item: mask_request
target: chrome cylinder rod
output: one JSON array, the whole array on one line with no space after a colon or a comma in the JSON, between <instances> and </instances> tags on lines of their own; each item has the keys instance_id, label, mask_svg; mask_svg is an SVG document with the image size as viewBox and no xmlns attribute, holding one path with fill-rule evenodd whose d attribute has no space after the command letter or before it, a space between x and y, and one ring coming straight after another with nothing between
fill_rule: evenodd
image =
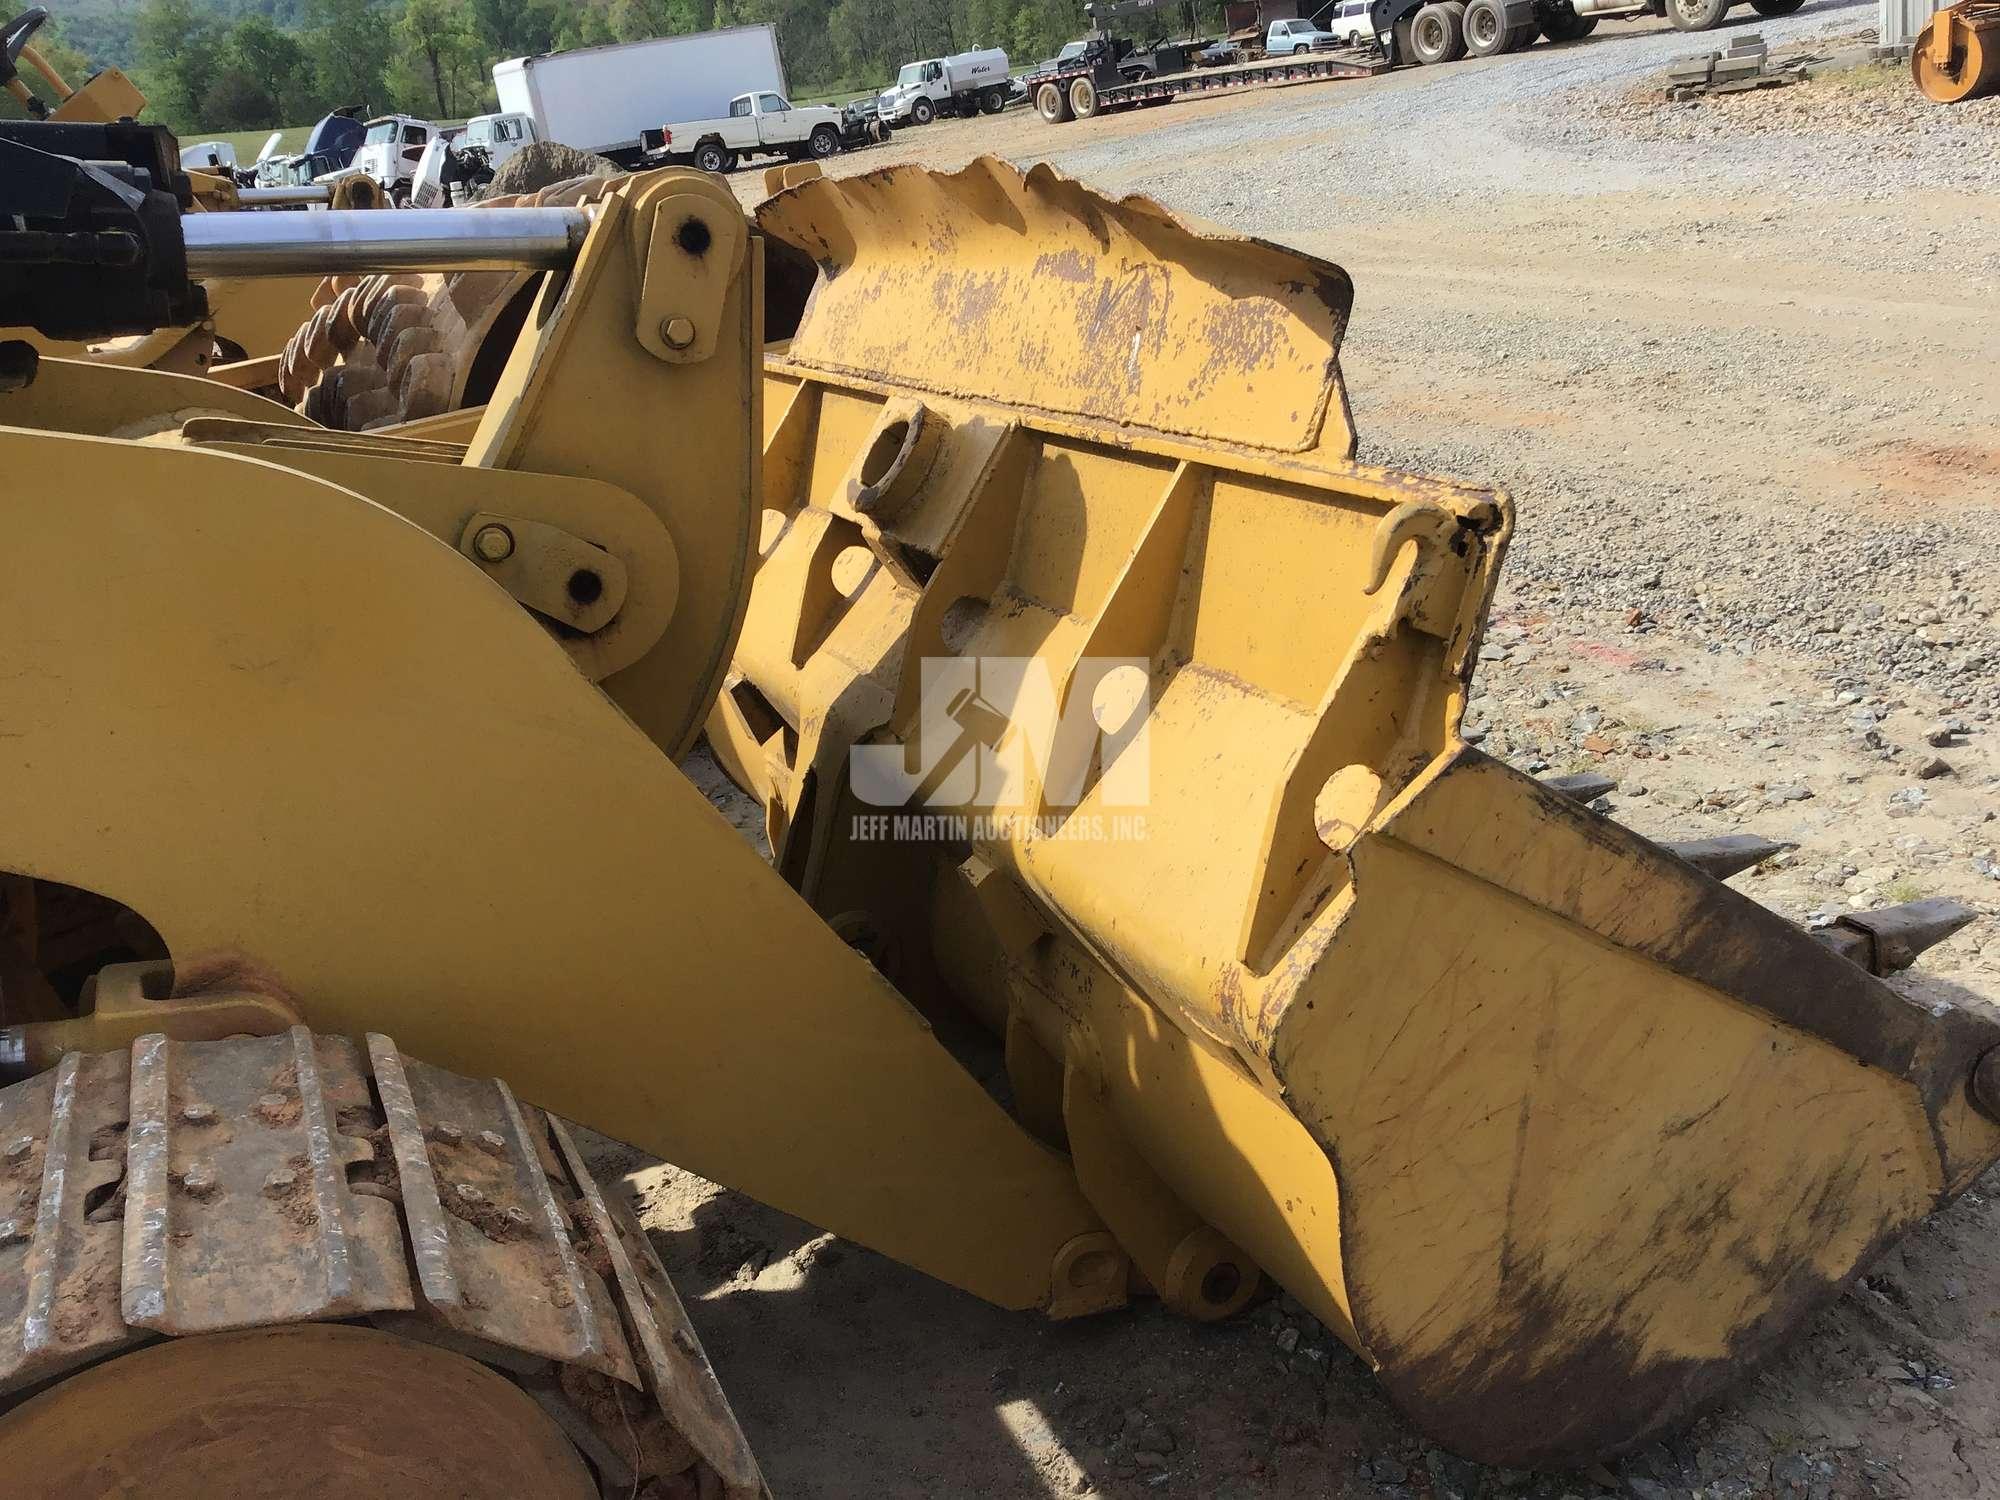
<instances>
[{"instance_id":1,"label":"chrome cylinder rod","mask_svg":"<svg viewBox=\"0 0 2000 1500\"><path fill-rule=\"evenodd\" d=\"M286 214L253 211L185 214L180 220L190 275L197 277L548 269L572 263L589 224L582 211L560 208L501 208L497 209L350 210Z\"/></svg>"},{"instance_id":2,"label":"chrome cylinder rod","mask_svg":"<svg viewBox=\"0 0 2000 1500\"><path fill-rule=\"evenodd\" d=\"M238 202L245 207L268 207L327 204L331 201L331 189L324 184L302 184L294 185L238 188L237 195Z\"/></svg>"}]
</instances>

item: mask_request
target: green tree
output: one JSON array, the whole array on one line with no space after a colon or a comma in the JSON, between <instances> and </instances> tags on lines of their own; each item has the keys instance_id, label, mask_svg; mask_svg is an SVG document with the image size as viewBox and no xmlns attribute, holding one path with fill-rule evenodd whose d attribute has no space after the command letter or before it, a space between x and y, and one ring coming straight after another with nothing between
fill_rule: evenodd
<instances>
[{"instance_id":1,"label":"green tree","mask_svg":"<svg viewBox=\"0 0 2000 1500\"><path fill-rule=\"evenodd\" d=\"M386 95L385 75L392 47L391 35L399 11L376 0L309 0L304 13L307 25L306 46L313 65L314 91L320 104L328 108L359 103L375 109Z\"/></svg>"},{"instance_id":2,"label":"green tree","mask_svg":"<svg viewBox=\"0 0 2000 1500\"><path fill-rule=\"evenodd\" d=\"M202 128L203 105L216 72L224 40L212 16L197 12L189 0L147 0L139 14L135 41L147 83L148 115L182 134Z\"/></svg>"},{"instance_id":3,"label":"green tree","mask_svg":"<svg viewBox=\"0 0 2000 1500\"><path fill-rule=\"evenodd\" d=\"M714 0L614 0L609 9L609 21L613 37L619 41L633 41L665 36L686 34L710 29L714 23Z\"/></svg>"},{"instance_id":4,"label":"green tree","mask_svg":"<svg viewBox=\"0 0 2000 1500\"><path fill-rule=\"evenodd\" d=\"M221 71L239 70L262 88L270 100L267 113L239 128L278 127L293 124L320 113L313 63L302 40L296 34L281 29L265 16L253 13L240 18L228 35Z\"/></svg>"},{"instance_id":5,"label":"green tree","mask_svg":"<svg viewBox=\"0 0 2000 1500\"><path fill-rule=\"evenodd\" d=\"M563 7L554 0L468 0L474 32L483 45L488 62L553 50Z\"/></svg>"},{"instance_id":6,"label":"green tree","mask_svg":"<svg viewBox=\"0 0 2000 1500\"><path fill-rule=\"evenodd\" d=\"M393 94L399 104L416 112L434 113L438 119L460 118L474 102L483 102L482 52L473 31L473 18L463 0L407 0L393 30L396 60L392 68Z\"/></svg>"}]
</instances>

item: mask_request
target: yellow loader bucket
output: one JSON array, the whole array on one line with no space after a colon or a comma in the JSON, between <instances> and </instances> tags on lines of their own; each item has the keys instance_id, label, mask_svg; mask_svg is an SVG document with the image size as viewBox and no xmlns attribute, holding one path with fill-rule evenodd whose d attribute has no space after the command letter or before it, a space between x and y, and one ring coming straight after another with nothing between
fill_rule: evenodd
<instances>
[{"instance_id":1,"label":"yellow loader bucket","mask_svg":"<svg viewBox=\"0 0 2000 1500\"><path fill-rule=\"evenodd\" d=\"M1587 1463L1639 1445L1717 1392L1880 1251L2000 1156L1995 1022L1983 1013L1911 1002L1870 971L1917 945L1886 921L1817 940L1660 846L1469 747L1459 727L1513 513L1505 495L1357 464L1337 357L1352 290L1338 267L986 158L949 177L902 167L784 190L758 214L772 254L817 275L795 335L767 352L762 537L750 608L709 736L730 773L763 800L780 871L923 1008L964 1007L998 1038L1018 1118L1068 1154L1084 1192L1154 1292L1196 1318L1229 1314L1271 1276L1363 1357L1420 1427L1464 1455L1515 1466Z\"/></svg>"}]
</instances>

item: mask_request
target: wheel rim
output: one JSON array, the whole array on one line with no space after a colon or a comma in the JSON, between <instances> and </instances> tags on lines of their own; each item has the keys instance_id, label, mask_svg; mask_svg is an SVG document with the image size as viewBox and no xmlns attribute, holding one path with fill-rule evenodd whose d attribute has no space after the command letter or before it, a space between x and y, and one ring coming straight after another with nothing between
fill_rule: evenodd
<instances>
[{"instance_id":1,"label":"wheel rim","mask_svg":"<svg viewBox=\"0 0 2000 1500\"><path fill-rule=\"evenodd\" d=\"M1497 40L1500 30L1497 16L1493 11L1482 8L1472 13L1467 20L1467 36L1481 47L1490 46Z\"/></svg>"},{"instance_id":2,"label":"wheel rim","mask_svg":"<svg viewBox=\"0 0 2000 1500\"><path fill-rule=\"evenodd\" d=\"M1414 32L1415 44L1419 51L1427 53L1441 52L1443 44L1443 22L1435 16L1421 16L1416 23Z\"/></svg>"},{"instance_id":3,"label":"wheel rim","mask_svg":"<svg viewBox=\"0 0 2000 1500\"><path fill-rule=\"evenodd\" d=\"M596 1500L598 1489L560 1428L527 1394L490 1368L462 1356L366 1328L343 1325L297 1325L276 1329L169 1340L143 1348L77 1374L8 1413L0 1424L11 1471L42 1487L32 1493L49 1497L105 1493L138 1482L150 1500L293 1500L333 1494L416 1500L422 1496L503 1494L538 1500Z\"/></svg>"}]
</instances>

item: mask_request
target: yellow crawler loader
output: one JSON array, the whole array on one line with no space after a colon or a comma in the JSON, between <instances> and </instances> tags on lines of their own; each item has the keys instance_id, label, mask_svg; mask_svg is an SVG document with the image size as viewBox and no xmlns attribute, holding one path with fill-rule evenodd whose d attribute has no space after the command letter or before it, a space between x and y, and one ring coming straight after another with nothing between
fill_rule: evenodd
<instances>
[{"instance_id":1,"label":"yellow crawler loader","mask_svg":"<svg viewBox=\"0 0 2000 1500\"><path fill-rule=\"evenodd\" d=\"M164 131L118 123L63 151L0 128L0 193L22 192L0 273L0 321L130 332L187 315L204 275L331 275L280 402L213 382L0 349L0 514L0 827L5 827L0 1116L0 1453L42 1493L270 1494L740 1495L764 1483L645 1237L585 1166L570 1121L635 1144L1006 1307L1071 1318L1152 1294L1195 1319L1228 1317L1274 1280L1317 1313L1438 1441L1491 1463L1569 1466L1622 1453L1712 1397L1891 1242L2000 1157L2000 1024L1979 1004L1914 1003L1883 979L1963 915L1924 904L1808 935L1719 882L1743 847L1657 845L1468 747L1458 727L1513 512L1502 494L1358 465L1337 356L1352 291L1338 267L998 162L795 184L748 220L719 180L679 170L589 183L532 205L388 214L190 214ZM701 735L766 810L774 870L675 768ZM930 1023L951 1008L983 1020L1004 1060L1004 1098L983 1087Z\"/></svg>"}]
</instances>

